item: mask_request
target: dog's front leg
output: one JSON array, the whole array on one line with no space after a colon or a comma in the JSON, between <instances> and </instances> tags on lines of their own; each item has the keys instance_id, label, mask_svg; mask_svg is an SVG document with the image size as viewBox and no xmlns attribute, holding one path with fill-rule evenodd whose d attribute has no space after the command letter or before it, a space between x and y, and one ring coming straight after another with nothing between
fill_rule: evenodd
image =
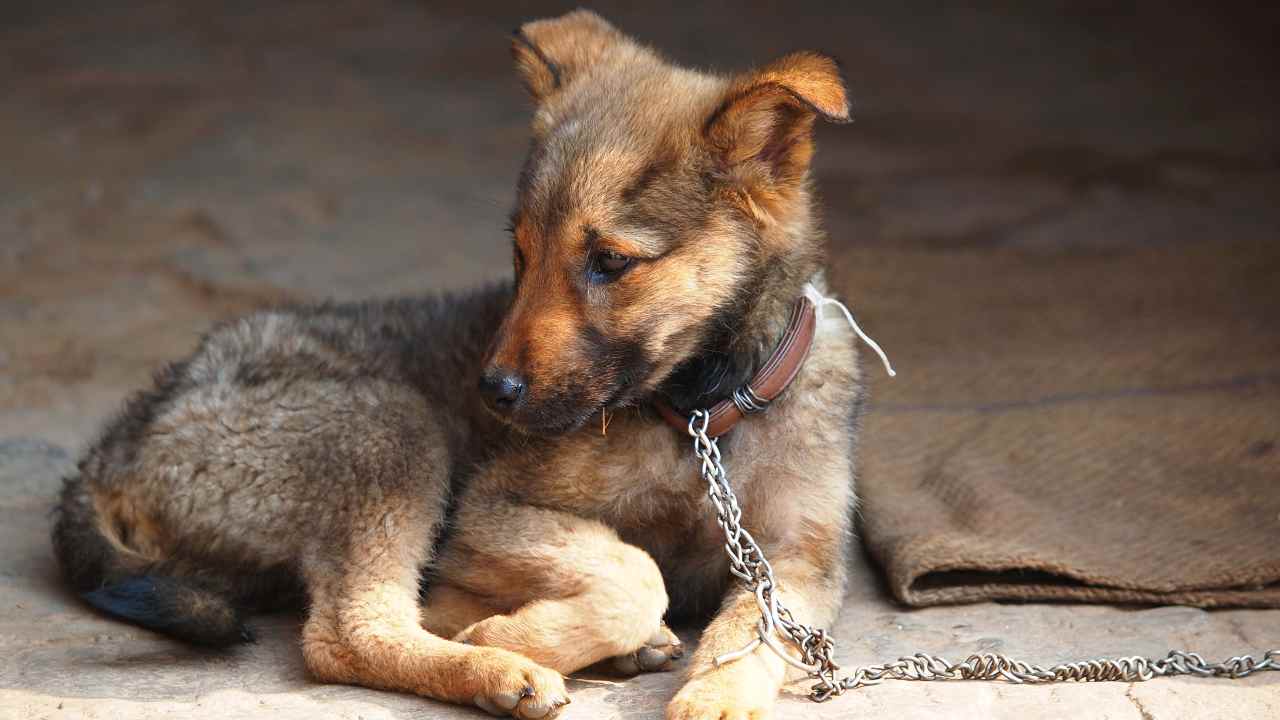
<instances>
[{"instance_id":1,"label":"dog's front leg","mask_svg":"<svg viewBox=\"0 0 1280 720\"><path fill-rule=\"evenodd\" d=\"M606 659L617 658L612 668L627 673L668 668L670 661L684 654L677 638L661 623L668 601L661 572L649 553L620 539L615 531L601 523L563 512L505 502L475 491L460 502L457 529L436 565L437 588L429 593L421 616L424 625L468 644L502 648L522 655L566 675Z\"/></svg>"},{"instance_id":2,"label":"dog's front leg","mask_svg":"<svg viewBox=\"0 0 1280 720\"><path fill-rule=\"evenodd\" d=\"M720 611L706 629L688 667L688 680L667 708L668 720L762 720L771 716L778 692L786 679L789 666L769 648L761 646L745 657L717 667L714 659L740 649L756 637L760 614L754 594L738 585L726 598ZM797 621L808 625L826 627L836 618L843 596L846 582L845 542L805 547L774 546L764 548L772 562L782 599Z\"/></svg>"}]
</instances>

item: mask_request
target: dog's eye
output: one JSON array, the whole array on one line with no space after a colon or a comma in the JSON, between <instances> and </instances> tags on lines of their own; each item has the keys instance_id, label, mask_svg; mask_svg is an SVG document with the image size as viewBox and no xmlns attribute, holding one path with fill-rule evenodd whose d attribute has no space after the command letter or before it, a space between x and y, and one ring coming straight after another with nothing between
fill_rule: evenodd
<instances>
[{"instance_id":1,"label":"dog's eye","mask_svg":"<svg viewBox=\"0 0 1280 720\"><path fill-rule=\"evenodd\" d=\"M631 262L631 258L615 252L609 251L597 253L596 258L596 265L598 270L605 273L616 273L625 269Z\"/></svg>"},{"instance_id":2,"label":"dog's eye","mask_svg":"<svg viewBox=\"0 0 1280 720\"><path fill-rule=\"evenodd\" d=\"M613 251L599 251L594 254L591 266L591 279L595 282L607 282L616 278L632 264L633 259L629 257Z\"/></svg>"}]
</instances>

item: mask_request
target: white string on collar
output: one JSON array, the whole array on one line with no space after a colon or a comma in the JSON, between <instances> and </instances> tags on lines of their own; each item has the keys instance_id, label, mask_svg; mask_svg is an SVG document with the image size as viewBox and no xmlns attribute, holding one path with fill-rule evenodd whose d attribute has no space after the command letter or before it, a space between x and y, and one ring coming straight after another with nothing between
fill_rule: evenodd
<instances>
[{"instance_id":1,"label":"white string on collar","mask_svg":"<svg viewBox=\"0 0 1280 720\"><path fill-rule=\"evenodd\" d=\"M889 377L895 377L896 373L882 347L861 329L850 310L841 302L837 299L824 296L812 283L807 283L804 288L805 295L815 304L820 320L823 307L830 305L834 305L842 311L846 319L858 337L875 351L879 357Z\"/></svg>"}]
</instances>

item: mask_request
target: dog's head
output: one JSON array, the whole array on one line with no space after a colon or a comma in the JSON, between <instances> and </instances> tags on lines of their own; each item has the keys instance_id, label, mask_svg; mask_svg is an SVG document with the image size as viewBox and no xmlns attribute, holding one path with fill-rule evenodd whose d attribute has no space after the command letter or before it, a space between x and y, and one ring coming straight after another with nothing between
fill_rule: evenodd
<instances>
[{"instance_id":1,"label":"dog's head","mask_svg":"<svg viewBox=\"0 0 1280 720\"><path fill-rule=\"evenodd\" d=\"M531 150L520 177L513 223L515 294L490 351L480 386L490 408L524 430L548 435L572 430L603 409L627 404L644 397L726 330L766 287L793 273L812 272L817 252L807 185L814 119L847 122L848 103L837 63L825 55L809 52L791 54L752 72L726 79L673 66L588 11L579 10L557 18L527 23L512 38L517 69L536 104Z\"/></svg>"}]
</instances>

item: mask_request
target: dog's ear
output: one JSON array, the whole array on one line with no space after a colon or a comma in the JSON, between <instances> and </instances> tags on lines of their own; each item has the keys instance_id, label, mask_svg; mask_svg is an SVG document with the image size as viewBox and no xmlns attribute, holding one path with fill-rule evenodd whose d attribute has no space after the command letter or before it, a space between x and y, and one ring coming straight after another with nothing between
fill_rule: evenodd
<instances>
[{"instance_id":1,"label":"dog's ear","mask_svg":"<svg viewBox=\"0 0 1280 720\"><path fill-rule=\"evenodd\" d=\"M518 72L535 101L541 102L568 83L626 38L604 19L589 10L579 9L558 17L533 21L523 25L514 34L512 40L512 52Z\"/></svg>"},{"instance_id":2,"label":"dog's ear","mask_svg":"<svg viewBox=\"0 0 1280 720\"><path fill-rule=\"evenodd\" d=\"M732 82L723 100L707 121L703 131L704 139L727 174L747 184L752 195L785 196L803 181L813 152L812 129L815 117L840 124L850 120L849 105L839 66L832 57L816 52L804 51L785 56L755 71L741 75Z\"/></svg>"}]
</instances>

